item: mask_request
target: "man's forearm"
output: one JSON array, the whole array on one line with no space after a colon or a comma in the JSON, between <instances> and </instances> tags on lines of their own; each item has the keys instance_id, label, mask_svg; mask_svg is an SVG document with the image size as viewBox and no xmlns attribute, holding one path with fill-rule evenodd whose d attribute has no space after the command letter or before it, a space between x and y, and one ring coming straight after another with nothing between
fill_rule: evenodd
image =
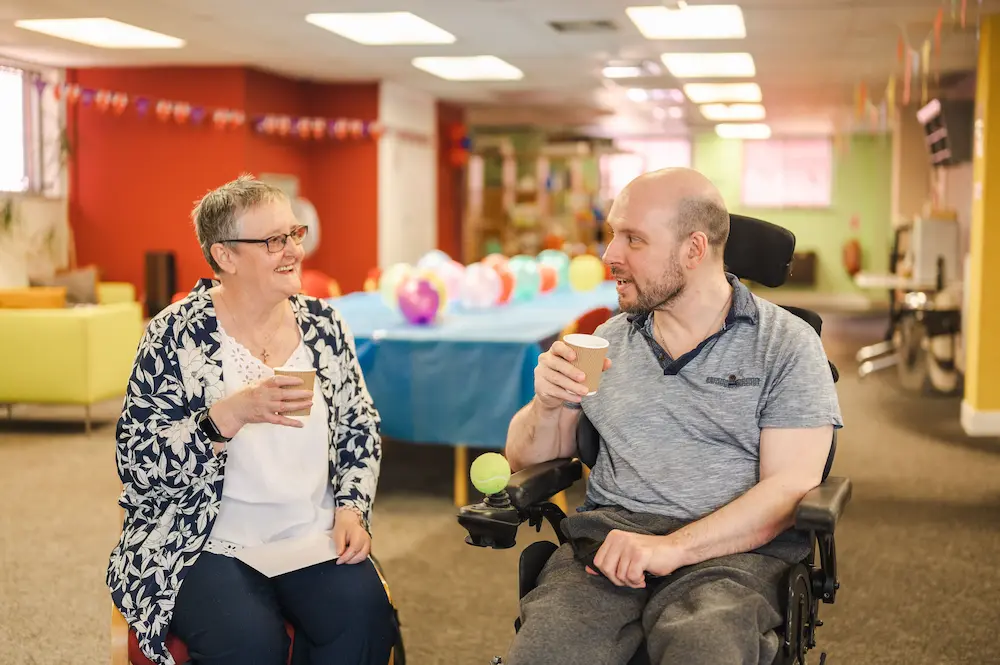
<instances>
[{"instance_id":1,"label":"man's forearm","mask_svg":"<svg viewBox=\"0 0 1000 665\"><path fill-rule=\"evenodd\" d=\"M808 490L788 483L778 475L761 481L742 496L703 518L665 537L670 544L682 549L686 566L722 556L751 551L768 543L793 524L796 507Z\"/></svg>"},{"instance_id":2,"label":"man's forearm","mask_svg":"<svg viewBox=\"0 0 1000 665\"><path fill-rule=\"evenodd\" d=\"M515 415L510 424L505 454L512 471L516 472L528 466L557 458L559 451L559 409L545 409L534 399Z\"/></svg>"}]
</instances>

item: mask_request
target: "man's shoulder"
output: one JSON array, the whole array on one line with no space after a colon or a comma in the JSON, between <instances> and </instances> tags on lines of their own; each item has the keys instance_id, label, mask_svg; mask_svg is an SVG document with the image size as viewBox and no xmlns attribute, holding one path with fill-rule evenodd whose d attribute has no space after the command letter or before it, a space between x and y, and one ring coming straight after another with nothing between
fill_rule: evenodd
<instances>
[{"instance_id":1,"label":"man's shoulder","mask_svg":"<svg viewBox=\"0 0 1000 665\"><path fill-rule=\"evenodd\" d=\"M614 338L618 338L627 334L632 325L629 319L629 314L622 312L613 316L597 327L594 333L596 336L601 337L610 341Z\"/></svg>"},{"instance_id":2,"label":"man's shoulder","mask_svg":"<svg viewBox=\"0 0 1000 665\"><path fill-rule=\"evenodd\" d=\"M790 310L758 296L754 294L753 297L757 306L758 314L758 324L763 335L773 339L790 341L796 343L803 341L811 341L814 336L818 336L817 331L809 321ZM819 318L819 314L806 310L804 312Z\"/></svg>"}]
</instances>

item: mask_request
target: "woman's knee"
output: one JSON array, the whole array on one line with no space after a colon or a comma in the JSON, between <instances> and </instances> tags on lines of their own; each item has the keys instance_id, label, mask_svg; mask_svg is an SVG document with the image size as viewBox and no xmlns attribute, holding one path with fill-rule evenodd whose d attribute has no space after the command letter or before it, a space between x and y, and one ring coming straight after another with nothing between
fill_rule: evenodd
<instances>
[{"instance_id":1,"label":"woman's knee","mask_svg":"<svg viewBox=\"0 0 1000 665\"><path fill-rule=\"evenodd\" d=\"M220 616L215 620L206 621L205 625L189 636L182 637L194 662L200 665L282 665L286 662L290 646L290 639L283 620L279 618L249 617L237 612L229 615Z\"/></svg>"}]
</instances>

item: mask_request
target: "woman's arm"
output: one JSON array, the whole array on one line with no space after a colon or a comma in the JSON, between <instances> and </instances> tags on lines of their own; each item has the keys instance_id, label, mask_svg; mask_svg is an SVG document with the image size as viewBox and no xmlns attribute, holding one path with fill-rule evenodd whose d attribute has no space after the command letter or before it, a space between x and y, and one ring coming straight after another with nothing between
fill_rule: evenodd
<instances>
[{"instance_id":1,"label":"woman's arm","mask_svg":"<svg viewBox=\"0 0 1000 665\"><path fill-rule=\"evenodd\" d=\"M200 413L190 413L185 396L177 345L171 334L171 326L165 319L150 322L139 345L117 429L116 461L119 475L127 493L177 496L209 475L221 461L215 454L211 442L198 426L197 419ZM180 351L186 356L202 353L193 343Z\"/></svg>"},{"instance_id":2,"label":"woman's arm","mask_svg":"<svg viewBox=\"0 0 1000 665\"><path fill-rule=\"evenodd\" d=\"M337 311L332 316L341 337L341 347L336 359L341 365L342 384L335 387L336 401L340 415L334 437L336 452L336 463L339 479L335 498L337 508L353 508L361 513L363 526L368 529L380 469L381 453L380 417L366 386L357 357L353 335Z\"/></svg>"}]
</instances>

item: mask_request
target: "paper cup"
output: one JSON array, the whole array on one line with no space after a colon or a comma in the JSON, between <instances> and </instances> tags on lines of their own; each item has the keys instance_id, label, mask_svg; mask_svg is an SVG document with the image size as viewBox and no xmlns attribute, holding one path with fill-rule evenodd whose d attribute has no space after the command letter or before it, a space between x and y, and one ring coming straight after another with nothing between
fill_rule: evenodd
<instances>
[{"instance_id":1,"label":"paper cup","mask_svg":"<svg viewBox=\"0 0 1000 665\"><path fill-rule=\"evenodd\" d=\"M286 389L314 391L315 373L314 369L305 370L290 368L280 367L274 369L274 374L282 376L291 376L300 378L304 383L300 386L287 386ZM311 406L300 410L282 413L282 415L289 417L297 417L302 418L310 415L311 411Z\"/></svg>"},{"instance_id":2,"label":"paper cup","mask_svg":"<svg viewBox=\"0 0 1000 665\"><path fill-rule=\"evenodd\" d=\"M609 342L605 339L593 335L581 334L572 334L564 336L563 341L576 352L576 361L571 363L586 374L583 383L589 390L588 395L595 394L599 386L603 372L603 364L609 348Z\"/></svg>"}]
</instances>

